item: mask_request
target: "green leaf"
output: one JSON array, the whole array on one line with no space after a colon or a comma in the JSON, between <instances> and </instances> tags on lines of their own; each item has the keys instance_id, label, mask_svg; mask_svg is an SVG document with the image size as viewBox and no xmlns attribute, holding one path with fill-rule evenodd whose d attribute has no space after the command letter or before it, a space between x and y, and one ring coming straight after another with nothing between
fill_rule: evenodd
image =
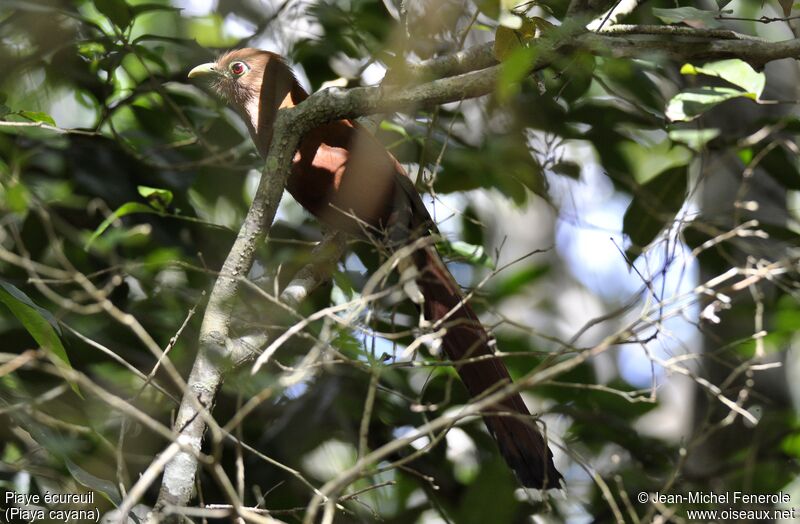
<instances>
[{"instance_id":1,"label":"green leaf","mask_svg":"<svg viewBox=\"0 0 800 524\"><path fill-rule=\"evenodd\" d=\"M4 201L0 208L4 207L12 212L22 215L28 212L28 206L30 202L30 193L25 185L21 183L16 183L5 188L4 195L3 194L2 188L0 188L0 195L4 196Z\"/></svg>"},{"instance_id":2,"label":"green leaf","mask_svg":"<svg viewBox=\"0 0 800 524\"><path fill-rule=\"evenodd\" d=\"M479 265L492 269L496 268L494 262L486 253L483 246L470 244L462 241L444 241L437 244L437 247L442 255L449 257L455 258L473 265Z\"/></svg>"},{"instance_id":3,"label":"green leaf","mask_svg":"<svg viewBox=\"0 0 800 524\"><path fill-rule=\"evenodd\" d=\"M169 190L156 188L145 186L137 186L137 189L140 195L144 197L153 208L161 212L166 211L173 199L173 193Z\"/></svg>"},{"instance_id":4,"label":"green leaf","mask_svg":"<svg viewBox=\"0 0 800 524\"><path fill-rule=\"evenodd\" d=\"M53 328L60 336L61 330L55 317L47 310L37 305L23 292L13 285L0 279L0 287L18 301L37 311L43 318L48 321Z\"/></svg>"},{"instance_id":5,"label":"green leaf","mask_svg":"<svg viewBox=\"0 0 800 524\"><path fill-rule=\"evenodd\" d=\"M581 169L580 165L574 162L566 161L558 162L551 167L552 171L558 174L563 175L576 180L580 177Z\"/></svg>"},{"instance_id":6,"label":"green leaf","mask_svg":"<svg viewBox=\"0 0 800 524\"><path fill-rule=\"evenodd\" d=\"M64 456L65 464L72 477L81 485L102 494L117 507L122 503L122 498L115 484L108 480L97 477L86 471Z\"/></svg>"},{"instance_id":7,"label":"green leaf","mask_svg":"<svg viewBox=\"0 0 800 524\"><path fill-rule=\"evenodd\" d=\"M55 321L51 314L43 315L42 308L37 306L19 289L9 283L0 281L0 300L11 312L40 346L49 353L54 364L68 369L72 369L67 353L56 331L51 323ZM72 389L77 395L82 396L76 383L69 381ZM21 295L24 299L18 299Z\"/></svg>"},{"instance_id":8,"label":"green leaf","mask_svg":"<svg viewBox=\"0 0 800 524\"><path fill-rule=\"evenodd\" d=\"M544 22L536 18L525 18L517 29L513 29L504 25L498 27L495 34L495 40L493 46L493 55L500 61L507 59L513 52L520 48L525 47L531 40L535 38L537 29Z\"/></svg>"},{"instance_id":9,"label":"green leaf","mask_svg":"<svg viewBox=\"0 0 800 524\"><path fill-rule=\"evenodd\" d=\"M688 75L704 75L717 77L741 88L747 93L753 95L754 99L759 99L765 87L766 77L764 73L757 72L747 63L738 59L730 59L710 63L700 67L695 66L691 64L684 64L680 70L681 74Z\"/></svg>"},{"instance_id":10,"label":"green leaf","mask_svg":"<svg viewBox=\"0 0 800 524\"><path fill-rule=\"evenodd\" d=\"M386 131L394 132L399 134L405 138L409 138L408 133L404 127L398 124L388 120L382 120L379 126L381 130Z\"/></svg>"},{"instance_id":11,"label":"green leaf","mask_svg":"<svg viewBox=\"0 0 800 524\"><path fill-rule=\"evenodd\" d=\"M93 242L107 229L116 220L122 217L132 214L139 213L155 214L159 212L144 204L137 202L129 202L122 205L116 210L99 225L87 241L84 249L88 250Z\"/></svg>"},{"instance_id":12,"label":"green leaf","mask_svg":"<svg viewBox=\"0 0 800 524\"><path fill-rule=\"evenodd\" d=\"M652 8L653 15L657 17L667 24L682 23L699 23L709 28L721 27L721 23L716 18L716 13L702 10L693 7L665 8Z\"/></svg>"},{"instance_id":13,"label":"green leaf","mask_svg":"<svg viewBox=\"0 0 800 524\"><path fill-rule=\"evenodd\" d=\"M491 19L496 20L500 13L500 0L478 0L477 5L480 11Z\"/></svg>"},{"instance_id":14,"label":"green leaf","mask_svg":"<svg viewBox=\"0 0 800 524\"><path fill-rule=\"evenodd\" d=\"M5 106L6 99L7 101L7 97L6 93L0 92L0 118L4 117L7 114L11 112L10 108L6 105Z\"/></svg>"},{"instance_id":15,"label":"green leaf","mask_svg":"<svg viewBox=\"0 0 800 524\"><path fill-rule=\"evenodd\" d=\"M159 11L164 11L179 12L183 10L183 8L177 7L171 5L152 3L145 3L143 4L138 4L130 7L133 17L136 17L142 14L150 12Z\"/></svg>"},{"instance_id":16,"label":"green leaf","mask_svg":"<svg viewBox=\"0 0 800 524\"><path fill-rule=\"evenodd\" d=\"M748 147L740 150L737 153L737 155L740 159L743 164L747 165L752 161L754 154L753 149Z\"/></svg>"},{"instance_id":17,"label":"green leaf","mask_svg":"<svg viewBox=\"0 0 800 524\"><path fill-rule=\"evenodd\" d=\"M493 54L498 60L503 61L515 50L522 47L522 43L518 34L513 30L505 26L501 26L496 29L494 44L493 45Z\"/></svg>"},{"instance_id":18,"label":"green leaf","mask_svg":"<svg viewBox=\"0 0 800 524\"><path fill-rule=\"evenodd\" d=\"M650 142L642 135L633 135L630 140L623 142L618 146L619 152L625 160L629 170L638 184L644 184L666 170L674 167L687 165L693 157L692 151L681 145L676 145L667 139L657 143Z\"/></svg>"},{"instance_id":19,"label":"green leaf","mask_svg":"<svg viewBox=\"0 0 800 524\"><path fill-rule=\"evenodd\" d=\"M793 190L800 190L800 166L798 166L798 159L796 154L788 151L783 145L778 145L774 147L761 158L759 165L771 177L785 188Z\"/></svg>"},{"instance_id":20,"label":"green leaf","mask_svg":"<svg viewBox=\"0 0 800 524\"><path fill-rule=\"evenodd\" d=\"M541 167L531 153L525 137L521 132L506 134L496 134L486 137L484 144L477 148L469 148L453 147L445 157L442 164L443 168L441 175L437 177L436 184L437 191L445 193L460 191L466 191L477 188L495 189L511 199L517 204L523 204L528 197L528 190L547 200L549 198L547 180Z\"/></svg>"},{"instance_id":21,"label":"green leaf","mask_svg":"<svg viewBox=\"0 0 800 524\"><path fill-rule=\"evenodd\" d=\"M530 265L497 281L492 292L492 296L493 300L498 300L507 297L515 296L526 286L534 282L549 273L549 266L542 266Z\"/></svg>"},{"instance_id":22,"label":"green leaf","mask_svg":"<svg viewBox=\"0 0 800 524\"><path fill-rule=\"evenodd\" d=\"M142 45L134 45L133 47L136 53L143 58L145 58L154 63L164 72L167 72L169 68L166 62L158 51L159 50L163 51L163 48L151 49Z\"/></svg>"},{"instance_id":23,"label":"green leaf","mask_svg":"<svg viewBox=\"0 0 800 524\"><path fill-rule=\"evenodd\" d=\"M800 459L800 434L790 434L781 441L781 449L786 453L796 457Z\"/></svg>"},{"instance_id":24,"label":"green leaf","mask_svg":"<svg viewBox=\"0 0 800 524\"><path fill-rule=\"evenodd\" d=\"M237 42L238 38L234 37L227 32L224 27L224 19L218 14L212 13L205 16L193 17L183 20L186 25L185 30L188 37L196 40L201 46L208 47L229 47Z\"/></svg>"},{"instance_id":25,"label":"green leaf","mask_svg":"<svg viewBox=\"0 0 800 524\"><path fill-rule=\"evenodd\" d=\"M623 232L632 240L632 246L627 251L628 259L632 260L641 253L673 219L683 204L686 196L688 168L684 166L679 166L665 171L638 188L631 203L625 213L623 220Z\"/></svg>"},{"instance_id":26,"label":"green leaf","mask_svg":"<svg viewBox=\"0 0 800 524\"><path fill-rule=\"evenodd\" d=\"M44 112L32 111L21 111L17 113L22 117L35 122L42 122L54 126L56 125L54 120L51 116Z\"/></svg>"},{"instance_id":27,"label":"green leaf","mask_svg":"<svg viewBox=\"0 0 800 524\"><path fill-rule=\"evenodd\" d=\"M673 130L669 131L669 137L672 141L682 143L696 151L702 149L706 144L720 135L720 130L715 128L709 128L707 129L687 129Z\"/></svg>"},{"instance_id":28,"label":"green leaf","mask_svg":"<svg viewBox=\"0 0 800 524\"><path fill-rule=\"evenodd\" d=\"M748 93L733 88L721 87L704 87L702 88L688 90L678 94L669 101L665 113L668 119L672 121L691 121L720 103L729 100L742 97L755 98Z\"/></svg>"},{"instance_id":29,"label":"green leaf","mask_svg":"<svg viewBox=\"0 0 800 524\"><path fill-rule=\"evenodd\" d=\"M131 22L133 15L131 8L124 0L94 0L95 6L99 12L105 16L120 29L125 29Z\"/></svg>"},{"instance_id":30,"label":"green leaf","mask_svg":"<svg viewBox=\"0 0 800 524\"><path fill-rule=\"evenodd\" d=\"M500 72L498 76L498 83L496 93L498 100L502 103L507 101L517 94L520 90L520 84L529 74L538 54L535 48L520 47L512 51L502 63Z\"/></svg>"}]
</instances>

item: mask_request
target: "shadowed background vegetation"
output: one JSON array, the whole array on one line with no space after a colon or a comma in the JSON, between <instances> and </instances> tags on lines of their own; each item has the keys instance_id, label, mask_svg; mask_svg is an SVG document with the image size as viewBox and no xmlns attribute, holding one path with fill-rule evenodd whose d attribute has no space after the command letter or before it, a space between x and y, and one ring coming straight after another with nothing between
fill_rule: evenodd
<instances>
[{"instance_id":1,"label":"shadowed background vegetation","mask_svg":"<svg viewBox=\"0 0 800 524\"><path fill-rule=\"evenodd\" d=\"M639 491L789 491L799 506L796 335L800 320L796 277L798 230L797 62L783 59L757 71L741 61L683 64L648 55L640 59L597 57L578 49L533 76L524 76L535 55L525 36L566 18L567 2L543 1L511 11L508 2L268 1L2 0L0 15L0 489L23 493L94 491L100 512L110 511L169 441L102 399L110 392L169 427L183 391L151 350L153 340L185 378L194 359L203 306L254 193L262 165L242 122L203 85L187 81L186 71L232 47L263 47L285 54L311 92L330 80L347 87L377 83L400 59L425 59L497 39L495 53L505 63L494 95L431 109L378 117L376 134L413 176L443 233L452 272L464 287L478 286L473 301L515 376L568 357L633 323L624 344L525 394L530 406L546 423L567 488L566 498L541 501L521 494L480 420L466 422L407 465L361 479L349 492L380 485L348 500L341 522L526 522L533 513L555 522L612 521L615 507L628 519L664 510L636 501ZM413 358L403 351L418 333L415 308L396 297L373 307L352 326L320 321L282 346L268 367L252 376L248 365L230 372L213 411L224 425L248 399L271 387L271 394L235 429L242 441L318 486L355 462L363 435L370 450L469 400L455 373L423 348ZM624 23L732 29L771 40L792 38L795 25L783 2L652 2L639 6ZM299 521L312 493L305 483L254 453L227 442L206 445L233 478L239 456L245 467L244 501L288 522ZM318 224L287 196L251 276L268 292L282 288L305 263L322 234ZM355 242L332 276L297 312L302 315L353 299L380 259L371 245ZM281 332L298 319L252 290L242 292L236 332ZM227 502L212 475L201 470L197 499L205 504ZM285 381L310 350L322 352L313 369ZM361 417L374 374L377 400L366 427ZM697 286L738 268L737 278L706 290ZM159 489L156 482L141 502L152 507ZM761 16L790 21L758 23ZM682 517L687 506L671 505Z\"/></svg>"}]
</instances>

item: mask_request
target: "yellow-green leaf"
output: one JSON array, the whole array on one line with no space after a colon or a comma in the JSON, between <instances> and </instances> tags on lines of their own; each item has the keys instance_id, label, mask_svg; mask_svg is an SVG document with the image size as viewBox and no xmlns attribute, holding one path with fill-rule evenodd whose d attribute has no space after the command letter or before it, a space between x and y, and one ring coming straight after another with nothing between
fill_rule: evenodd
<instances>
[{"instance_id":1,"label":"yellow-green leaf","mask_svg":"<svg viewBox=\"0 0 800 524\"><path fill-rule=\"evenodd\" d=\"M513 29L504 25L499 26L496 31L493 49L494 55L499 61L503 61L509 57L515 50L526 46L530 41L536 37L537 30L541 25L546 24L551 27L553 25L537 18L524 18L519 29Z\"/></svg>"},{"instance_id":2,"label":"yellow-green leaf","mask_svg":"<svg viewBox=\"0 0 800 524\"><path fill-rule=\"evenodd\" d=\"M678 94L670 100L665 111L667 118L673 121L691 121L718 104L731 99L743 97L752 98L749 94L740 90L726 87L703 87L703 88L688 90Z\"/></svg>"},{"instance_id":3,"label":"yellow-green leaf","mask_svg":"<svg viewBox=\"0 0 800 524\"><path fill-rule=\"evenodd\" d=\"M173 194L170 190L150 187L146 186L137 186L137 189L140 195L144 197L152 207L158 211L165 211L173 200Z\"/></svg>"},{"instance_id":4,"label":"yellow-green leaf","mask_svg":"<svg viewBox=\"0 0 800 524\"><path fill-rule=\"evenodd\" d=\"M493 260L485 251L483 246L470 244L462 241L444 241L437 244L437 247L443 255L459 259L473 265L481 265L490 269L494 269L495 265Z\"/></svg>"},{"instance_id":5,"label":"yellow-green leaf","mask_svg":"<svg viewBox=\"0 0 800 524\"><path fill-rule=\"evenodd\" d=\"M156 210L144 204L137 202L129 202L124 204L117 209L98 226L86 243L85 248L88 250L92 243L116 220L124 216L137 213L156 214Z\"/></svg>"},{"instance_id":6,"label":"yellow-green leaf","mask_svg":"<svg viewBox=\"0 0 800 524\"><path fill-rule=\"evenodd\" d=\"M55 126L55 122L53 118L48 114L44 112L34 111L20 111L18 114L22 117L35 122L40 122Z\"/></svg>"},{"instance_id":7,"label":"yellow-green leaf","mask_svg":"<svg viewBox=\"0 0 800 524\"><path fill-rule=\"evenodd\" d=\"M739 59L730 59L709 63L699 67L687 63L683 65L680 72L685 75L702 75L718 77L730 83L739 87L747 93L752 94L757 100L761 95L765 87L766 79L766 75L760 72L756 72L749 64Z\"/></svg>"}]
</instances>

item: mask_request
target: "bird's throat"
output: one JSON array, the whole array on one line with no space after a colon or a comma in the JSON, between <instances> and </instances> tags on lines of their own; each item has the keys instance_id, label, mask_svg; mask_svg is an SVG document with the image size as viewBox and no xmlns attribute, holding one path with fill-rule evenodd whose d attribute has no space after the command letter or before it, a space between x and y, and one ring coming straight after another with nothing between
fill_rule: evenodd
<instances>
[{"instance_id":1,"label":"bird's throat","mask_svg":"<svg viewBox=\"0 0 800 524\"><path fill-rule=\"evenodd\" d=\"M308 96L299 84L290 69L281 62L274 60L269 62L259 85L255 85L251 95L242 106L243 113L254 142L262 157L266 157L273 137L273 129L278 110L295 106Z\"/></svg>"}]
</instances>

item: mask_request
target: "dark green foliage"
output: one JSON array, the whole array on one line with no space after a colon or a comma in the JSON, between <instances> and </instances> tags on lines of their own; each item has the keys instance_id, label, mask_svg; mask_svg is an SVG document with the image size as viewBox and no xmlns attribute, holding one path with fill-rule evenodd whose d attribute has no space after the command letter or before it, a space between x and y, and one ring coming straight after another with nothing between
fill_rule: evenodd
<instances>
[{"instance_id":1,"label":"dark green foliage","mask_svg":"<svg viewBox=\"0 0 800 524\"><path fill-rule=\"evenodd\" d=\"M635 258L667 225L671 224L676 214L683 204L686 196L688 179L686 166L680 166L661 173L651 180L635 189L633 200L626 211L623 221L623 232L629 236L633 244L628 254L629 258Z\"/></svg>"},{"instance_id":2,"label":"dark green foliage","mask_svg":"<svg viewBox=\"0 0 800 524\"><path fill-rule=\"evenodd\" d=\"M338 76L343 56L361 68L373 62L392 65L410 49L423 59L459 47L460 24L427 34L433 14L402 28L380 0L319 1L307 13L286 5L220 0L211 14L199 15L177 9L165 0L0 0L0 249L36 263L31 267L8 255L0 259L0 488L17 489L20 470L30 474L31 492L93 490L103 513L111 508L169 442L133 416L104 403L112 393L165 427L171 427L182 392L142 336L124 322L132 317L185 378L194 362L205 303L249 205L261 164L244 126L203 84L187 81L186 71L231 46L257 45L264 36L286 45L289 58L302 66L314 89ZM583 225L583 201L572 202L593 169L614 195L632 199L623 218L624 252L630 262L684 243L696 252L702 278L790 259L798 247L797 216L786 218L788 191L800 190L797 150L798 118L773 106L744 123L741 109L769 99L772 85L744 63L678 65L649 55L636 60L566 50L535 76L527 70L539 56L527 37L508 49L495 93L480 100L416 109L403 119L387 114L376 137L421 175L416 184L448 233L440 247L459 283L468 288L498 270L469 300L495 338L512 376L518 379L573 357L638 314L641 303L601 320L576 341L569 340L586 311L610 311L632 299L621 292L606 303L593 290L578 284L557 245L562 222ZM732 292L733 279L720 290L734 299L730 309L714 308L718 295L701 294L682 312L707 335L705 351L693 346L699 364L692 374L722 368L722 394L734 401L747 390L744 408L763 407L764 416L755 428L744 424L739 414L710 450L641 428L641 420L663 408L659 381L655 398L621 378L615 344L601 360L591 360L525 391L532 411L609 486L617 503L673 482L678 491L718 489L780 491L797 475L800 443L797 418L787 399L784 376L745 389L746 377L725 378L762 350L772 359L798 342L797 271L787 264L780 272ZM404 353L420 331L419 309L398 292L364 309L351 327L329 318L313 322L285 343L260 373L219 360L230 371L213 407L214 418L223 426L255 395L264 397L232 432L269 457L297 470L317 488L352 463L361 444L371 451L470 400L455 371L421 344L413 357ZM378 472L392 461L409 459L416 449L408 445L374 466L344 494L392 481L346 502L336 522L410 523L438 517L453 523L521 523L540 513L555 521L571 518L562 503L514 497L515 482L479 418L458 426L474 451L453 459L445 438L400 468ZM263 292L247 288L231 304L235 334L268 333L272 339L314 311L359 298L364 284L386 257L367 242L355 242L331 279L292 313L263 295L281 289L311 260L311 245L321 237L320 224L295 206L285 204L266 244L258 246L256 276ZM313 492L290 472L243 450L246 505L261 505L286 522L300 520ZM624 22L718 24L718 12L664 0L644 3ZM598 522L613 521L609 502L573 459L563 459L565 476L586 492L567 501ZM731 413L715 411L719 398L698 387L690 401L705 430ZM495 30L507 2L479 1L479 19L466 45ZM230 440L205 441L204 447L234 479L239 449ZM723 166L736 166L709 214L701 186ZM214 474L202 469L198 481L205 503L227 502ZM757 212L743 204L765 179L772 200ZM681 462L686 447L692 460L709 456L718 461L712 477ZM752 291L764 306L763 337L754 337L754 302L741 297ZM364 443L362 419L373 373L380 375ZM570 1L536 2L543 11L561 21ZM285 12L312 19L314 31L294 32ZM718 327L696 316L692 307L713 309L725 322ZM61 375L71 370L106 390L105 396ZM627 346L651 343L645 330L625 335ZM751 236L724 234L756 217ZM740 2L746 16L760 16L761 2ZM229 31L236 24L257 31L251 39ZM157 481L141 500L151 506L157 498ZM676 223L677 212L694 204L686 223ZM643 517L653 507L633 502L630 509ZM319 470L335 454L339 471ZM361 83L357 70L346 79L350 87ZM305 370L305 358L316 351L319 357ZM4 367L16 358L31 359L14 368Z\"/></svg>"}]
</instances>

